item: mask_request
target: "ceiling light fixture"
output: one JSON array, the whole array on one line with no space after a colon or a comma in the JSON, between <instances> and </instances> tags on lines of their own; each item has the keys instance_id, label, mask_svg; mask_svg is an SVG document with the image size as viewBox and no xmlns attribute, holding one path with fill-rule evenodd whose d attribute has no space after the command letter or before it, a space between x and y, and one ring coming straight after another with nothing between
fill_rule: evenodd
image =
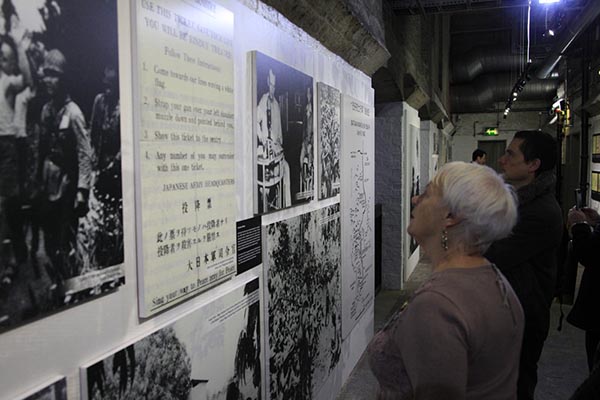
<instances>
[{"instance_id":1,"label":"ceiling light fixture","mask_svg":"<svg viewBox=\"0 0 600 400\"><path fill-rule=\"evenodd\" d=\"M558 3L561 1L559 0L539 0L539 4L549 4Z\"/></svg>"}]
</instances>

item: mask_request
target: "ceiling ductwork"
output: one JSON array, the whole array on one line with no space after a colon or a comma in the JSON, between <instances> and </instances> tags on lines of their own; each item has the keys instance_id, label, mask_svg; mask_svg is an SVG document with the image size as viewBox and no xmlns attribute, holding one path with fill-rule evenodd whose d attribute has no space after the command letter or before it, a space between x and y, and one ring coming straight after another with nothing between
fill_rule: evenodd
<instances>
[{"instance_id":1,"label":"ceiling ductwork","mask_svg":"<svg viewBox=\"0 0 600 400\"><path fill-rule=\"evenodd\" d=\"M585 28L600 15L600 0L589 0L587 6L575 17L567 25L559 37L556 44L540 68L536 72L536 76L541 79L548 78L560 60L562 56L570 45Z\"/></svg>"},{"instance_id":2,"label":"ceiling ductwork","mask_svg":"<svg viewBox=\"0 0 600 400\"><path fill-rule=\"evenodd\" d=\"M450 96L452 113L482 112L487 111L495 111L495 103L501 102L505 102L513 89L515 76L508 73L483 74L468 84L460 85L452 85ZM559 83L557 79L550 79L540 80L534 79L527 83L524 89L519 95L518 100L539 100L544 99L551 100L555 94Z\"/></svg>"},{"instance_id":3,"label":"ceiling ductwork","mask_svg":"<svg viewBox=\"0 0 600 400\"><path fill-rule=\"evenodd\" d=\"M457 58L461 62L455 62L452 67L452 80L453 84L457 84L471 82L480 75L486 73L499 72L516 71L523 66L523 56L515 54L513 55L507 55L504 49L485 47L478 47L472 49L466 53Z\"/></svg>"}]
</instances>

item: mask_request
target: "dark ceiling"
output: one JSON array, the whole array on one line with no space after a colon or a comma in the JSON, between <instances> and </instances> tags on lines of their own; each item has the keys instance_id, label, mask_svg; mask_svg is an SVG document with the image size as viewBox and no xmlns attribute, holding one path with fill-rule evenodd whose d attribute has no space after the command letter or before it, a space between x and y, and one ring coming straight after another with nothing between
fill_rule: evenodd
<instances>
[{"instance_id":1,"label":"dark ceiling","mask_svg":"<svg viewBox=\"0 0 600 400\"><path fill-rule=\"evenodd\" d=\"M388 0L396 15L419 15L444 14L450 16L450 113L497 111L501 104L507 101L520 77L527 77L526 84L513 107L525 110L546 109L554 96L564 71L559 68L559 60L568 51L573 51L573 41L579 34L600 12L600 0L564 0L554 4L539 4L539 0L532 0L530 17L529 40L527 38L528 0ZM532 64L525 74L528 47Z\"/></svg>"},{"instance_id":2,"label":"dark ceiling","mask_svg":"<svg viewBox=\"0 0 600 400\"><path fill-rule=\"evenodd\" d=\"M528 6L529 0L388 0L393 10L398 14L426 14L449 13L467 12L488 9L524 8ZM587 0L582 1L578 0L561 0L562 4L571 9L581 7L581 3L585 3ZM532 0L532 6L539 5L539 0Z\"/></svg>"}]
</instances>

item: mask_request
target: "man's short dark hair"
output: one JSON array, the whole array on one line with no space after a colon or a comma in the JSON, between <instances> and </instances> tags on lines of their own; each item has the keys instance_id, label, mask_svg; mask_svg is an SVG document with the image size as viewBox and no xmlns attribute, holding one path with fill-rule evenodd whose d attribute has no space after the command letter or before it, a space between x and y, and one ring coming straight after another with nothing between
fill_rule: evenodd
<instances>
[{"instance_id":1,"label":"man's short dark hair","mask_svg":"<svg viewBox=\"0 0 600 400\"><path fill-rule=\"evenodd\" d=\"M484 150L478 149L477 149L473 151L472 156L472 161L476 161L477 159L486 155L487 154Z\"/></svg>"},{"instance_id":2,"label":"man's short dark hair","mask_svg":"<svg viewBox=\"0 0 600 400\"><path fill-rule=\"evenodd\" d=\"M558 150L556 141L550 134L539 131L518 131L514 136L515 139L522 139L522 143L520 145L520 149L524 156L524 160L528 162L536 159L540 159L540 165L535 174L536 176L545 171L552 170L556 164L558 155L557 154Z\"/></svg>"}]
</instances>

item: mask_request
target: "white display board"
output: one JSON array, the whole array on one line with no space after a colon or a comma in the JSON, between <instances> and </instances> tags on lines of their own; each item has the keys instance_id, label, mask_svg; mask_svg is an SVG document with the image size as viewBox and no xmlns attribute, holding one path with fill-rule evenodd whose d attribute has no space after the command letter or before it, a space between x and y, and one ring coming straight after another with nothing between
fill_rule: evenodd
<instances>
[{"instance_id":1,"label":"white display board","mask_svg":"<svg viewBox=\"0 0 600 400\"><path fill-rule=\"evenodd\" d=\"M147 336L83 367L81 372L82 399L93 400L106 400L118 398L133 399L179 399L198 400L231 398L258 399L261 392L261 380L259 279L255 278L221 297Z\"/></svg>"},{"instance_id":2,"label":"white display board","mask_svg":"<svg viewBox=\"0 0 600 400\"><path fill-rule=\"evenodd\" d=\"M373 300L374 296L374 179L375 162L374 141L374 108L349 96L342 96L342 118L343 124L341 150L342 158L341 162L342 178L341 208L342 212L342 243L343 253L349 255L343 259L342 268L342 327L343 337L347 336Z\"/></svg>"},{"instance_id":3,"label":"white display board","mask_svg":"<svg viewBox=\"0 0 600 400\"><path fill-rule=\"evenodd\" d=\"M404 158L403 167L403 193L402 197L403 207L403 226L402 228L404 233L403 250L404 271L403 278L405 282L414 270L419 260L420 254L420 250L416 242L406 231L410 221L410 217L413 206L412 201L413 197L419 195L421 190L420 173L420 147L419 143L420 133L420 120L418 115L418 111L413 108L407 103L403 103L402 137L402 154Z\"/></svg>"},{"instance_id":4,"label":"white display board","mask_svg":"<svg viewBox=\"0 0 600 400\"><path fill-rule=\"evenodd\" d=\"M142 244L141 225L147 218L138 216L142 198L137 186L141 178L140 160L133 155L144 156L140 141L142 104L138 50L138 12L151 12L141 10L141 0L112 2L117 11L118 27L118 46L114 46L104 35L91 42L84 34L72 39L84 42L88 52L102 58L102 53L93 45L99 41L112 51L118 50L120 89L123 229L124 257L122 267L127 283L113 293L20 326L0 334L0 353L4 367L0 376L0 400L14 400L25 391L54 376L66 376L68 399L80 399L85 391L81 388L79 367L129 345L184 317L246 283L250 278L263 276L263 265L257 266L175 306L141 321L139 317L138 298L139 277L137 269L144 255L136 251L135 243ZM190 20L196 16L187 11L192 4L227 8L235 20L233 27L233 97L235 188L230 197L235 204L235 219L240 222L253 216L255 178L254 174L252 108L256 100L252 98L252 66L247 56L250 51L259 51L372 107L374 103L374 93L370 78L327 49L265 3L231 0L181 0L182 7L171 11ZM373 334L373 302L349 335L342 340L339 360L323 383L321 373L317 374L320 384L319 399L334 399L362 355ZM74 13L70 11L73 5L79 8L92 4L106 6L111 2L84 2L57 0L50 2L12 1L18 6L59 4L62 13L59 17L65 24L83 26L89 35L99 35L99 13ZM318 210L339 202L338 196L318 201L314 199L290 208L262 215L264 225ZM170 57L165 69L178 68L181 60L165 55L160 39L151 32L145 35L161 53L152 57ZM144 0L144 5L160 6L164 10L177 3L170 0ZM151 14L150 18L158 21L162 33L162 25L183 27L183 20L175 22ZM88 68L105 67L86 55L79 61ZM165 271L160 271L164 282L174 277L169 271L171 264L165 263ZM174 38L180 52L186 42ZM154 87L150 96L164 92L158 87ZM98 75L96 84L101 85L102 75ZM180 89L187 92L192 82ZM166 197L159 189L156 196ZM91 97L86 106L92 108ZM267 389L263 384L263 397ZM75 81L80 86L85 81Z\"/></svg>"},{"instance_id":5,"label":"white display board","mask_svg":"<svg viewBox=\"0 0 600 400\"><path fill-rule=\"evenodd\" d=\"M136 120L137 187L139 302L141 317L148 317L230 278L235 272L235 226L236 222L234 144L233 13L213 2L193 2L182 0L167 0L153 2L138 0L136 4L137 50L136 55L138 120Z\"/></svg>"}]
</instances>

